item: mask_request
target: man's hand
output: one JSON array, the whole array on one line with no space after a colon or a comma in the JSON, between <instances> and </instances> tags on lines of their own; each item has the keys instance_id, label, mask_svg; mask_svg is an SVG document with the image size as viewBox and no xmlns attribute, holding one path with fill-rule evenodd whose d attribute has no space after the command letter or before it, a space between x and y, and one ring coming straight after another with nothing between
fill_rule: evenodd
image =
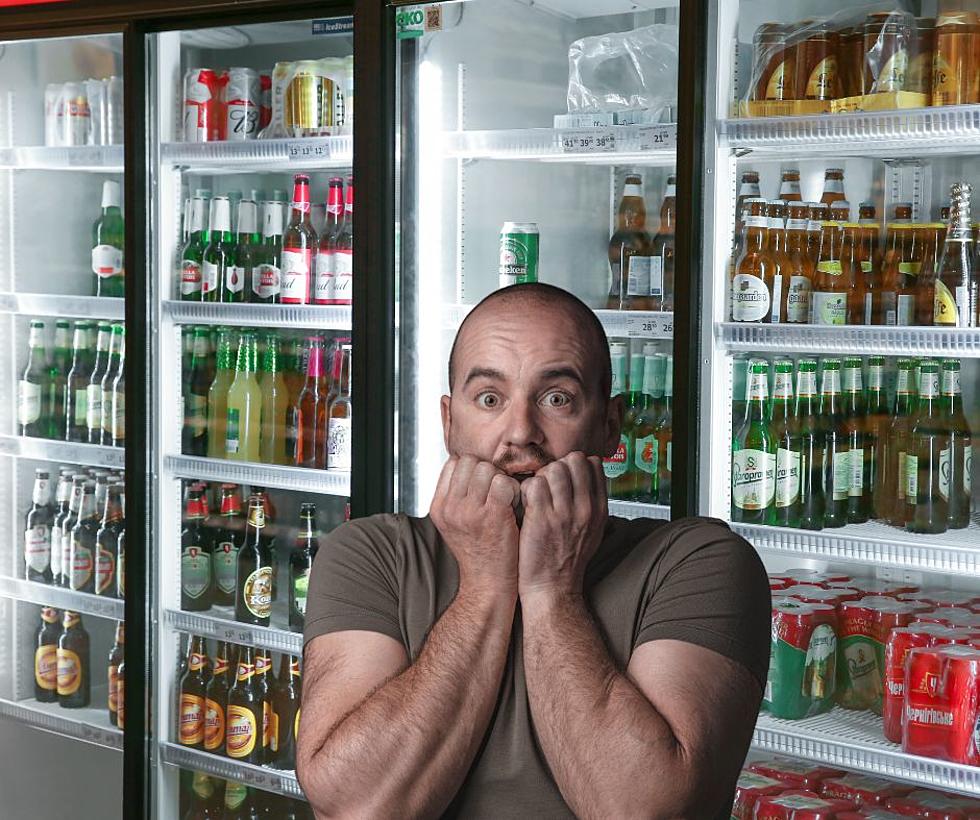
<instances>
[{"instance_id":1,"label":"man's hand","mask_svg":"<svg viewBox=\"0 0 980 820\"><path fill-rule=\"evenodd\" d=\"M452 456L443 467L430 510L433 521L459 565L460 589L474 589L485 592L517 594L518 578L518 529L515 510L521 496L519 483L490 463L481 461L472 455Z\"/></svg>"},{"instance_id":2,"label":"man's hand","mask_svg":"<svg viewBox=\"0 0 980 820\"><path fill-rule=\"evenodd\" d=\"M519 543L519 594L523 601L539 593L558 594L582 594L586 567L599 546L604 532L608 514L605 478L600 458L573 452L544 467L521 485L524 514Z\"/></svg>"}]
</instances>

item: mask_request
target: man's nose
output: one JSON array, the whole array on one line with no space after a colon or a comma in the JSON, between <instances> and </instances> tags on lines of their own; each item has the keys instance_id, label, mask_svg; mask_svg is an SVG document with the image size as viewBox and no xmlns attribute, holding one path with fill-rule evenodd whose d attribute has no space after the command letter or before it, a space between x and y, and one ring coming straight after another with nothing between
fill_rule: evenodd
<instances>
[{"instance_id":1,"label":"man's nose","mask_svg":"<svg viewBox=\"0 0 980 820\"><path fill-rule=\"evenodd\" d=\"M522 447L534 444L539 445L543 442L543 433L540 423L537 405L532 400L513 401L508 409L506 437L508 445L516 447Z\"/></svg>"}]
</instances>

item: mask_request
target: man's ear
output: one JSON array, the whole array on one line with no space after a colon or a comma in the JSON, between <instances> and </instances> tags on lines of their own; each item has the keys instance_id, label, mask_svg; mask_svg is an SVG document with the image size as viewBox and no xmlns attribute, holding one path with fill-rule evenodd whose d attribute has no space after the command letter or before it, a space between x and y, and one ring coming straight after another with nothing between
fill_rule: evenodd
<instances>
[{"instance_id":1,"label":"man's ear","mask_svg":"<svg viewBox=\"0 0 980 820\"><path fill-rule=\"evenodd\" d=\"M604 423L605 436L603 445L604 449L604 457L608 458L614 455L618 448L619 444L622 426L625 415L625 407L622 393L608 399L606 409Z\"/></svg>"},{"instance_id":2,"label":"man's ear","mask_svg":"<svg viewBox=\"0 0 980 820\"><path fill-rule=\"evenodd\" d=\"M441 415L444 437L444 444L447 454L449 451L449 444L451 425L451 397L447 395L442 395L440 402Z\"/></svg>"}]
</instances>

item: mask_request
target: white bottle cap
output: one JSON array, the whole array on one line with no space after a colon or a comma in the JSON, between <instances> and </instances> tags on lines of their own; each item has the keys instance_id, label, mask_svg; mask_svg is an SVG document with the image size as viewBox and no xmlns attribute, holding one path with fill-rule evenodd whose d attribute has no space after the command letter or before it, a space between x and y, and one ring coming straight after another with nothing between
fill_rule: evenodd
<instances>
[{"instance_id":1,"label":"white bottle cap","mask_svg":"<svg viewBox=\"0 0 980 820\"><path fill-rule=\"evenodd\" d=\"M238 218L238 232L241 234L251 234L257 232L257 207L255 202L250 200L242 200L239 205Z\"/></svg>"},{"instance_id":2,"label":"white bottle cap","mask_svg":"<svg viewBox=\"0 0 980 820\"><path fill-rule=\"evenodd\" d=\"M211 232L230 232L231 228L230 215L230 202L227 196L218 196L213 199L211 203L210 226Z\"/></svg>"},{"instance_id":3,"label":"white bottle cap","mask_svg":"<svg viewBox=\"0 0 980 820\"><path fill-rule=\"evenodd\" d=\"M267 237L282 236L283 215L282 203L275 201L263 202L263 237Z\"/></svg>"},{"instance_id":4,"label":"white bottle cap","mask_svg":"<svg viewBox=\"0 0 980 820\"><path fill-rule=\"evenodd\" d=\"M103 185L102 200L102 208L115 207L121 207L121 195L120 186L118 182L110 180L106 180Z\"/></svg>"}]
</instances>

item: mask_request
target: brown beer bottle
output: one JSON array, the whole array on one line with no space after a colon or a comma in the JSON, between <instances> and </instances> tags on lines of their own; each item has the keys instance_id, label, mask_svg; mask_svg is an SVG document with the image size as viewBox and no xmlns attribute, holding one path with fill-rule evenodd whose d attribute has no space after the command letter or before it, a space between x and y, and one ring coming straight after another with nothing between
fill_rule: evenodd
<instances>
[{"instance_id":1,"label":"brown beer bottle","mask_svg":"<svg viewBox=\"0 0 980 820\"><path fill-rule=\"evenodd\" d=\"M867 246L863 239L860 223L846 222L842 226L841 263L844 279L848 289L846 323L850 325L871 324L871 295L868 291L865 273L865 263L870 263L870 259L866 259Z\"/></svg>"},{"instance_id":2,"label":"brown beer bottle","mask_svg":"<svg viewBox=\"0 0 980 820\"><path fill-rule=\"evenodd\" d=\"M179 714L179 744L195 748L203 748L205 733L205 698L208 679L208 660L204 638L200 636L191 636L187 658L187 670L180 681Z\"/></svg>"},{"instance_id":3,"label":"brown beer bottle","mask_svg":"<svg viewBox=\"0 0 980 820\"><path fill-rule=\"evenodd\" d=\"M296 768L296 730L298 723L301 689L301 677L299 661L297 656L284 654L280 658L279 674L273 702L273 711L270 738L271 742L269 762L274 768L289 770Z\"/></svg>"},{"instance_id":4,"label":"brown beer bottle","mask_svg":"<svg viewBox=\"0 0 980 820\"><path fill-rule=\"evenodd\" d=\"M272 558L268 540L264 534L266 523L266 513L260 496L253 493L249 500L249 509L244 541L239 551L236 579L236 593L235 616L238 621L261 626L268 626L270 622L273 590L273 573Z\"/></svg>"},{"instance_id":5,"label":"brown beer bottle","mask_svg":"<svg viewBox=\"0 0 980 820\"><path fill-rule=\"evenodd\" d=\"M971 327L977 324L977 306L980 299L980 277L977 270L976 251L970 217L972 185L964 182L951 185L951 209L950 224L939 265L935 285L934 324L947 327Z\"/></svg>"},{"instance_id":6,"label":"brown beer bottle","mask_svg":"<svg viewBox=\"0 0 980 820\"><path fill-rule=\"evenodd\" d=\"M807 27L807 36L796 47L796 80L795 85L798 99L817 100L831 100L840 97L837 59L838 37L828 24L819 22L811 22Z\"/></svg>"},{"instance_id":7,"label":"brown beer bottle","mask_svg":"<svg viewBox=\"0 0 980 820\"><path fill-rule=\"evenodd\" d=\"M226 727L226 711L230 682L229 645L224 641L217 641L212 674L205 691L204 750L220 755L224 747Z\"/></svg>"},{"instance_id":8,"label":"brown beer bottle","mask_svg":"<svg viewBox=\"0 0 980 820\"><path fill-rule=\"evenodd\" d=\"M233 781L227 781L225 790L224 803L225 808L221 820L263 820L257 796L257 790L250 789L241 782Z\"/></svg>"},{"instance_id":9,"label":"brown beer bottle","mask_svg":"<svg viewBox=\"0 0 980 820\"><path fill-rule=\"evenodd\" d=\"M867 451L870 456L869 484L871 495L870 517L881 521L887 518L888 512L883 482L885 471L884 464L890 423L891 422L885 389L885 359L880 356L873 356L868 359L868 382L865 425L865 435Z\"/></svg>"},{"instance_id":10,"label":"brown beer bottle","mask_svg":"<svg viewBox=\"0 0 980 820\"><path fill-rule=\"evenodd\" d=\"M109 488L102 516L101 525L96 535L97 549L95 563L95 594L99 595L114 596L117 588L117 548L119 535L124 526L122 501L123 489L122 484L112 484Z\"/></svg>"},{"instance_id":11,"label":"brown beer bottle","mask_svg":"<svg viewBox=\"0 0 980 820\"><path fill-rule=\"evenodd\" d=\"M810 257L815 268L819 258L823 222L830 220L830 210L829 205L817 202L808 203L809 213L809 218L807 232L807 246Z\"/></svg>"},{"instance_id":12,"label":"brown beer bottle","mask_svg":"<svg viewBox=\"0 0 980 820\"><path fill-rule=\"evenodd\" d=\"M731 287L731 314L733 322L770 322L773 310L773 290L776 277L779 272L778 264L767 249L769 221L766 212L767 205L764 199L752 198L747 201L742 242L742 251L734 266Z\"/></svg>"},{"instance_id":13,"label":"brown beer bottle","mask_svg":"<svg viewBox=\"0 0 980 820\"><path fill-rule=\"evenodd\" d=\"M796 202L789 205L786 227L786 250L789 263L788 281L784 281L786 296L785 318L788 323L804 324L809 321L810 302L815 269L815 264L808 253L807 242L808 217L809 209L806 203Z\"/></svg>"},{"instance_id":14,"label":"brown beer bottle","mask_svg":"<svg viewBox=\"0 0 980 820\"><path fill-rule=\"evenodd\" d=\"M748 171L743 173L736 205L736 240L740 239L744 227L743 216L743 212L746 206L746 201L751 198L761 198L759 171ZM737 258L739 254L735 253L734 258Z\"/></svg>"},{"instance_id":15,"label":"brown beer bottle","mask_svg":"<svg viewBox=\"0 0 980 820\"><path fill-rule=\"evenodd\" d=\"M811 312L810 323L820 325L844 325L847 317L848 284L844 276L840 256L840 243L839 224L834 221L826 221L822 223L820 252L811 302Z\"/></svg>"},{"instance_id":16,"label":"brown beer bottle","mask_svg":"<svg viewBox=\"0 0 980 820\"><path fill-rule=\"evenodd\" d=\"M618 211L616 230L610 240L608 250L611 279L607 308L616 310L625 309L651 309L649 300L650 286L650 251L651 239L646 230L646 210L643 195L643 181L639 174L631 174L626 177L624 192ZM634 264L631 259L639 256L639 261Z\"/></svg>"},{"instance_id":17,"label":"brown beer bottle","mask_svg":"<svg viewBox=\"0 0 980 820\"><path fill-rule=\"evenodd\" d=\"M945 465L941 466L940 493L945 488L948 504L948 525L950 529L960 529L969 526L971 510L972 472L972 434L964 412L960 374L960 361L948 358L942 362L942 399L950 437L949 455Z\"/></svg>"},{"instance_id":18,"label":"brown beer bottle","mask_svg":"<svg viewBox=\"0 0 980 820\"><path fill-rule=\"evenodd\" d=\"M782 172L780 189L779 194L779 199L787 203L802 202L802 198L800 182L800 171L797 169L787 169Z\"/></svg>"},{"instance_id":19,"label":"brown beer bottle","mask_svg":"<svg viewBox=\"0 0 980 820\"><path fill-rule=\"evenodd\" d=\"M980 71L977 63L980 46L980 28L976 11L945 11L940 14L936 22L933 64L932 106L975 104L980 102Z\"/></svg>"},{"instance_id":20,"label":"brown beer bottle","mask_svg":"<svg viewBox=\"0 0 980 820\"><path fill-rule=\"evenodd\" d=\"M886 520L894 526L905 528L908 516L908 505L906 495L908 484L907 470L912 428L915 418L917 395L915 375L916 365L914 359L900 358L897 363L895 412L888 432L886 448L883 462L884 473L881 479L882 492L887 510Z\"/></svg>"},{"instance_id":21,"label":"brown beer bottle","mask_svg":"<svg viewBox=\"0 0 980 820\"><path fill-rule=\"evenodd\" d=\"M57 683L57 648L61 631L60 614L55 608L43 607L40 614L41 622L36 634L34 667L35 677L35 698L38 702L51 703L58 700Z\"/></svg>"},{"instance_id":22,"label":"brown beer bottle","mask_svg":"<svg viewBox=\"0 0 980 820\"><path fill-rule=\"evenodd\" d=\"M77 519L69 534L69 545L67 563L69 574L69 588L75 591L94 592L94 569L97 546L96 539L99 528L99 522L95 498L95 482L85 481L82 499Z\"/></svg>"},{"instance_id":23,"label":"brown beer bottle","mask_svg":"<svg viewBox=\"0 0 980 820\"><path fill-rule=\"evenodd\" d=\"M212 574L214 581L214 604L221 606L233 606L235 602L238 554L244 537L245 524L241 508L241 499L237 485L231 484L222 484L221 489L220 524L215 530L214 547L212 555Z\"/></svg>"},{"instance_id":24,"label":"brown beer bottle","mask_svg":"<svg viewBox=\"0 0 980 820\"><path fill-rule=\"evenodd\" d=\"M676 178L672 174L667 181L667 186L660 212L660 227L652 243L650 270L650 303L655 310L673 311L674 306L676 204Z\"/></svg>"},{"instance_id":25,"label":"brown beer bottle","mask_svg":"<svg viewBox=\"0 0 980 820\"><path fill-rule=\"evenodd\" d=\"M90 641L79 613L65 610L62 623L63 629L58 641L57 658L57 691L59 705L65 708L80 708L88 706L90 702Z\"/></svg>"},{"instance_id":26,"label":"brown beer bottle","mask_svg":"<svg viewBox=\"0 0 980 820\"><path fill-rule=\"evenodd\" d=\"M772 308L770 318L771 323L784 323L786 319L788 294L788 287L792 264L787 251L786 221L788 216L788 204L781 200L774 200L768 204L767 211L769 226L767 241L767 250L778 266L773 278L772 295Z\"/></svg>"},{"instance_id":27,"label":"brown beer bottle","mask_svg":"<svg viewBox=\"0 0 980 820\"><path fill-rule=\"evenodd\" d=\"M212 563L212 552L213 548L209 528L204 526L205 512L205 492L196 486L189 491L181 539L181 609L185 611L203 611L211 608L213 596Z\"/></svg>"},{"instance_id":28,"label":"brown beer bottle","mask_svg":"<svg viewBox=\"0 0 980 820\"><path fill-rule=\"evenodd\" d=\"M255 649L255 683L262 702L262 735L263 763L268 762L271 739L273 704L273 690L274 686L273 675L269 674L272 667L272 660L268 650L260 647Z\"/></svg>"},{"instance_id":29,"label":"brown beer bottle","mask_svg":"<svg viewBox=\"0 0 980 820\"><path fill-rule=\"evenodd\" d=\"M249 646L242 646L239 651L236 678L229 692L226 719L225 752L227 756L239 761L259 765L264 762L264 753L262 741L263 702L255 680L255 659L254 650Z\"/></svg>"},{"instance_id":30,"label":"brown beer bottle","mask_svg":"<svg viewBox=\"0 0 980 820\"><path fill-rule=\"evenodd\" d=\"M194 772L191 787L191 804L181 820L223 820L224 815L223 802L223 796L219 788L217 779L202 772Z\"/></svg>"},{"instance_id":31,"label":"brown beer bottle","mask_svg":"<svg viewBox=\"0 0 980 820\"><path fill-rule=\"evenodd\" d=\"M950 453L950 437L940 396L940 378L938 365L935 361L927 360L920 363L919 393L918 407L912 431L906 469L907 477L906 495L909 509L906 527L909 532L939 534L948 529L948 473ZM944 467L946 471L945 481L943 475Z\"/></svg>"},{"instance_id":32,"label":"brown beer bottle","mask_svg":"<svg viewBox=\"0 0 980 820\"><path fill-rule=\"evenodd\" d=\"M843 169L837 168L828 168L825 173L824 189L821 198L821 203L829 206L836 202L846 199L844 188L844 174Z\"/></svg>"},{"instance_id":33,"label":"brown beer bottle","mask_svg":"<svg viewBox=\"0 0 980 820\"><path fill-rule=\"evenodd\" d=\"M116 694L117 714L117 726L120 730L124 729L125 711L125 661L123 660L119 665L117 672Z\"/></svg>"},{"instance_id":34,"label":"brown beer bottle","mask_svg":"<svg viewBox=\"0 0 980 820\"><path fill-rule=\"evenodd\" d=\"M916 285L915 304L915 325L932 326L934 319L934 313L936 286L935 285L938 273L938 266L945 241L948 225L949 208L942 208L946 215L944 221L931 222L922 226L923 240L923 261Z\"/></svg>"},{"instance_id":35,"label":"brown beer bottle","mask_svg":"<svg viewBox=\"0 0 980 820\"><path fill-rule=\"evenodd\" d=\"M114 643L109 653L107 667L107 679L108 687L107 702L110 723L114 726L118 725L118 699L118 682L119 670L124 658L124 621L118 621L116 625Z\"/></svg>"}]
</instances>

